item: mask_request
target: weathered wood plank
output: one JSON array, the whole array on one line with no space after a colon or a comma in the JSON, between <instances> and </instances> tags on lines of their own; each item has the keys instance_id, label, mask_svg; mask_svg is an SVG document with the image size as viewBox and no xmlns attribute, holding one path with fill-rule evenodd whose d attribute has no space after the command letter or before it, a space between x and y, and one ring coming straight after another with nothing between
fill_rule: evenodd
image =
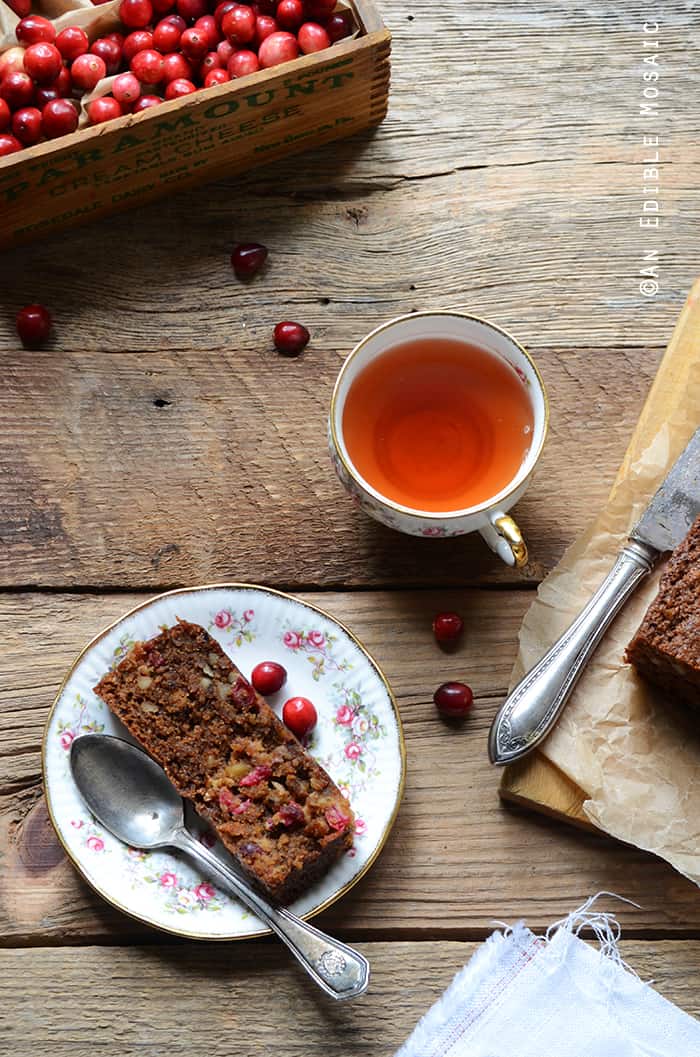
<instances>
[{"instance_id":1,"label":"weathered wood plank","mask_svg":"<svg viewBox=\"0 0 700 1057\"><path fill-rule=\"evenodd\" d=\"M106 357L93 353L6 355L0 409L4 444L0 448L0 583L9 586L161 586L235 579L289 586L500 583L521 582L521 575L505 568L478 537L440 542L404 537L371 521L355 508L335 477L328 457L325 430L328 404L343 350L317 343L297 361L283 360L267 347L260 351L264 330L258 324L242 329L236 350ZM552 403L551 433L532 488L515 513L531 545L530 581L540 578L589 520L606 495L659 360L659 350L617 348L606 351L551 349L538 356Z\"/></svg>"},{"instance_id":2,"label":"weathered wood plank","mask_svg":"<svg viewBox=\"0 0 700 1057\"><path fill-rule=\"evenodd\" d=\"M353 1057L390 1057L476 948L475 944L428 941L420 943L367 943L361 949L371 961L373 976L368 993L360 999L337 1006L319 994L282 951L265 942L235 947L212 945L120 949L95 947L76 950L27 949L0 952L0 999L4 1013L0 1041L7 1057L38 1053L51 1057L91 1057L99 1034L99 1053L105 1057L156 1057L205 1053L213 1057L254 1057L281 1051L285 1057L326 1057L331 1052ZM643 979L653 978L655 990L693 1015L700 1015L700 1003L695 982L700 966L700 943L692 941L656 942L625 941L621 945L622 955Z\"/></svg>"},{"instance_id":3,"label":"weathered wood plank","mask_svg":"<svg viewBox=\"0 0 700 1057\"><path fill-rule=\"evenodd\" d=\"M539 928L559 918L596 890L615 891L641 904L642 909L623 908L627 934L696 935L700 932L700 897L696 888L662 863L638 851L545 819L505 810L497 797L499 773L487 763L486 738L493 715L504 695L515 652L516 633L529 599L525 591L443 591L435 592L371 592L307 595L351 626L383 666L397 694L407 738L408 772L405 798L395 829L379 861L353 892L323 916L323 924L350 937L416 937L471 938L483 935L493 919L526 917ZM154 936L103 904L80 880L55 840L41 798L40 743L47 710L65 670L86 640L143 596L17 595L0 595L0 640L7 645L0 659L0 848L0 933L5 944L41 944ZM435 714L430 697L436 684L451 678L469 681L477 695L473 715L461 729L445 725ZM442 653L431 638L430 619L441 607L462 610L468 622L463 644L453 653Z\"/></svg>"},{"instance_id":4,"label":"weathered wood plank","mask_svg":"<svg viewBox=\"0 0 700 1057\"><path fill-rule=\"evenodd\" d=\"M346 349L375 323L413 307L465 305L517 329L532 347L595 345L662 344L700 263L697 249L698 115L688 103L696 94L695 71L687 56L697 33L685 0L665 5L659 48L663 58L661 118L639 117L645 38L643 8L597 1L579 15L561 0L548 0L533 12L524 2L501 5L415 0L409 16L401 0L386 0L381 9L394 35L391 114L379 131L221 183L214 184L4 257L0 270L6 305L44 299L57 316L55 349L182 349L235 346L242 321L266 332L281 314L302 315L319 340ZM257 238L271 245L274 260L266 276L247 289L232 281L224 251L237 238ZM661 227L657 233L640 231L645 131L661 135ZM657 298L645 299L638 289L643 254L653 248L660 252L661 287ZM17 348L9 313L0 333L4 348Z\"/></svg>"}]
</instances>

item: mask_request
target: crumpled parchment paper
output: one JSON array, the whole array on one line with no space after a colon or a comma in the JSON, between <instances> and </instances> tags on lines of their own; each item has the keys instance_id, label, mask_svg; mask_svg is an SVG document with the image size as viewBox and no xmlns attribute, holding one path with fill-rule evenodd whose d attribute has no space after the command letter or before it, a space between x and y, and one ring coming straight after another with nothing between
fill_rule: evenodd
<instances>
[{"instance_id":1,"label":"crumpled parchment paper","mask_svg":"<svg viewBox=\"0 0 700 1057\"><path fill-rule=\"evenodd\" d=\"M663 562L632 597L609 630L579 682L555 730L539 751L589 795L583 810L595 825L620 839L661 856L687 877L700 885L700 714L645 684L623 660L624 651L657 590ZM519 653L512 679L513 686L563 632L599 586L640 515L700 423L700 281L695 284L682 313L605 508L541 586L521 628Z\"/></svg>"}]
</instances>

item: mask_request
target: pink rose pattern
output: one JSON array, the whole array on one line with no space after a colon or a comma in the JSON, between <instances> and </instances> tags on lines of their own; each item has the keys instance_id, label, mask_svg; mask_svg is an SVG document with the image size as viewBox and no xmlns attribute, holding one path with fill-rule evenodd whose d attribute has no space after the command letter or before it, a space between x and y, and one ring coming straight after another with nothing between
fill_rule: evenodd
<instances>
[{"instance_id":1,"label":"pink rose pattern","mask_svg":"<svg viewBox=\"0 0 700 1057\"><path fill-rule=\"evenodd\" d=\"M340 684L334 684L333 689L340 697L340 702L335 709L332 722L342 739L342 749L323 762L334 775L339 773L343 765L350 765L353 770L358 772L353 779L353 796L367 788L370 779L379 773L376 764L376 756L372 747L373 743L387 736L386 730L376 714L370 712L363 703L359 693Z\"/></svg>"},{"instance_id":2,"label":"pink rose pattern","mask_svg":"<svg viewBox=\"0 0 700 1057\"><path fill-rule=\"evenodd\" d=\"M57 726L57 737L62 748L67 753L75 737L89 733L98 733L104 731L104 724L96 721L88 714L88 703L81 695L77 694L72 707L77 713L77 718L59 719ZM99 699L96 703L98 710L105 707ZM65 765L68 766L67 756Z\"/></svg>"},{"instance_id":3,"label":"pink rose pattern","mask_svg":"<svg viewBox=\"0 0 700 1057\"><path fill-rule=\"evenodd\" d=\"M105 846L102 838L93 835L89 837L86 842L86 846L93 852L99 852L103 851Z\"/></svg>"},{"instance_id":4,"label":"pink rose pattern","mask_svg":"<svg viewBox=\"0 0 700 1057\"><path fill-rule=\"evenodd\" d=\"M301 629L289 628L282 634L282 644L288 649L305 656L308 661L312 666L312 676L315 682L330 672L344 672L352 669L352 664L346 659L336 659L333 654L334 645L337 640L337 636L330 634L326 634L316 629Z\"/></svg>"},{"instance_id":5,"label":"pink rose pattern","mask_svg":"<svg viewBox=\"0 0 700 1057\"><path fill-rule=\"evenodd\" d=\"M255 614L254 609L246 609L239 618L231 609L222 609L211 615L208 631L216 630L230 633L232 637L227 641L225 645L241 647L244 642L252 643L256 636L253 626Z\"/></svg>"},{"instance_id":6,"label":"pink rose pattern","mask_svg":"<svg viewBox=\"0 0 700 1057\"><path fill-rule=\"evenodd\" d=\"M188 885L175 870L156 870L152 867L150 854L134 849L128 849L126 858L127 870L135 887L143 884L150 885L160 904L167 912L180 915L187 914L198 911L215 912L222 910L223 905L220 896L212 884L202 881Z\"/></svg>"}]
</instances>

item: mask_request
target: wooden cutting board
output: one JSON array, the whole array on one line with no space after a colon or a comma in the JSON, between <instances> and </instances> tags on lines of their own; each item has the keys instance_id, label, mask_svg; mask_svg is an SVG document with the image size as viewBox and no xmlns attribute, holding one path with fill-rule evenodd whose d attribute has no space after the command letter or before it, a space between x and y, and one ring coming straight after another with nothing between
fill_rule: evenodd
<instances>
[{"instance_id":1,"label":"wooden cutting board","mask_svg":"<svg viewBox=\"0 0 700 1057\"><path fill-rule=\"evenodd\" d=\"M685 304L646 401L611 492L612 497L626 477L629 467L647 446L665 422L671 409L683 400L686 388L686 379L690 363L698 356L696 335L700 330L700 279L694 285ZM536 752L505 769L500 788L500 795L504 800L523 805L588 829L595 829L584 813L582 805L589 795L569 779L540 753Z\"/></svg>"}]
</instances>

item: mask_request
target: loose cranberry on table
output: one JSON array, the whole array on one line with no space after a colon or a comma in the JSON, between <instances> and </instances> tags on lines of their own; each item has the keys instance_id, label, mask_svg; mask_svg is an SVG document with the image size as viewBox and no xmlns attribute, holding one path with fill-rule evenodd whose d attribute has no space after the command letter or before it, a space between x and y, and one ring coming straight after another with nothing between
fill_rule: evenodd
<instances>
[{"instance_id":1,"label":"loose cranberry on table","mask_svg":"<svg viewBox=\"0 0 700 1057\"><path fill-rule=\"evenodd\" d=\"M204 78L203 84L205 88L207 88L230 82L231 79L228 71L221 68L217 68L209 71Z\"/></svg>"},{"instance_id":2,"label":"loose cranberry on table","mask_svg":"<svg viewBox=\"0 0 700 1057\"><path fill-rule=\"evenodd\" d=\"M35 145L42 137L42 113L37 107L28 107L15 111L12 120L12 134L25 146Z\"/></svg>"},{"instance_id":3,"label":"loose cranberry on table","mask_svg":"<svg viewBox=\"0 0 700 1057\"><path fill-rule=\"evenodd\" d=\"M148 49L138 52L131 60L130 65L131 72L144 84L151 85L157 84L163 79L164 61L163 57L159 52L154 49Z\"/></svg>"},{"instance_id":4,"label":"loose cranberry on table","mask_svg":"<svg viewBox=\"0 0 700 1057\"><path fill-rule=\"evenodd\" d=\"M72 61L89 50L89 40L86 32L81 28L77 26L70 26L63 30L57 35L55 43L63 58L68 61Z\"/></svg>"},{"instance_id":5,"label":"loose cranberry on table","mask_svg":"<svg viewBox=\"0 0 700 1057\"><path fill-rule=\"evenodd\" d=\"M471 709L473 701L473 694L471 689L465 684L457 682L448 682L441 685L434 693L434 702L439 713L448 718L465 718Z\"/></svg>"},{"instance_id":6,"label":"loose cranberry on table","mask_svg":"<svg viewBox=\"0 0 700 1057\"><path fill-rule=\"evenodd\" d=\"M0 133L0 158L21 150L23 145L14 135L7 133Z\"/></svg>"},{"instance_id":7,"label":"loose cranberry on table","mask_svg":"<svg viewBox=\"0 0 700 1057\"><path fill-rule=\"evenodd\" d=\"M269 661L264 661L255 666L251 675L251 682L256 691L264 696L270 695L279 691L286 681L287 677L287 673L284 667L277 662Z\"/></svg>"},{"instance_id":8,"label":"loose cranberry on table","mask_svg":"<svg viewBox=\"0 0 700 1057\"><path fill-rule=\"evenodd\" d=\"M290 357L294 357L300 354L310 340L310 334L307 328L298 323L290 321L284 321L277 324L274 330L274 343L278 351L283 355Z\"/></svg>"},{"instance_id":9,"label":"loose cranberry on table","mask_svg":"<svg viewBox=\"0 0 700 1057\"><path fill-rule=\"evenodd\" d=\"M433 621L433 632L436 639L439 643L452 643L458 640L464 630L464 623L459 614L452 612L445 612L437 615Z\"/></svg>"},{"instance_id":10,"label":"loose cranberry on table","mask_svg":"<svg viewBox=\"0 0 700 1057\"><path fill-rule=\"evenodd\" d=\"M39 15L32 14L21 19L14 31L18 41L26 46L41 42L54 43L56 36L55 28L49 20Z\"/></svg>"},{"instance_id":11,"label":"loose cranberry on table","mask_svg":"<svg viewBox=\"0 0 700 1057\"><path fill-rule=\"evenodd\" d=\"M91 92L100 80L106 76L106 65L103 59L91 52L78 57L72 64L70 68L70 73L75 86L85 92Z\"/></svg>"},{"instance_id":12,"label":"loose cranberry on table","mask_svg":"<svg viewBox=\"0 0 700 1057\"><path fill-rule=\"evenodd\" d=\"M227 68L231 78L238 78L243 77L258 71L260 68L258 57L253 51L241 50L234 53L229 60Z\"/></svg>"},{"instance_id":13,"label":"loose cranberry on table","mask_svg":"<svg viewBox=\"0 0 700 1057\"><path fill-rule=\"evenodd\" d=\"M137 29L145 27L152 21L154 12L151 0L121 0L118 11L119 17L123 25L131 29Z\"/></svg>"},{"instance_id":14,"label":"loose cranberry on table","mask_svg":"<svg viewBox=\"0 0 700 1057\"><path fill-rule=\"evenodd\" d=\"M287 30L297 30L304 20L305 14L304 3L300 0L281 0L278 4L275 17L280 27Z\"/></svg>"},{"instance_id":15,"label":"loose cranberry on table","mask_svg":"<svg viewBox=\"0 0 700 1057\"><path fill-rule=\"evenodd\" d=\"M237 277L241 279L247 279L253 277L263 266L269 254L266 246L256 243L241 243L235 245L231 257L231 265Z\"/></svg>"},{"instance_id":16,"label":"loose cranberry on table","mask_svg":"<svg viewBox=\"0 0 700 1057\"><path fill-rule=\"evenodd\" d=\"M290 731L300 740L309 734L316 726L318 717L315 707L309 699L299 696L288 699L283 706L282 713L283 721Z\"/></svg>"},{"instance_id":17,"label":"loose cranberry on table","mask_svg":"<svg viewBox=\"0 0 700 1057\"><path fill-rule=\"evenodd\" d=\"M143 96L142 94L132 108L132 113L138 113L151 107L156 106L161 104L163 100L159 97L154 95L149 95Z\"/></svg>"},{"instance_id":18,"label":"loose cranberry on table","mask_svg":"<svg viewBox=\"0 0 700 1057\"><path fill-rule=\"evenodd\" d=\"M46 85L54 81L63 67L63 58L58 48L53 44L45 42L41 42L29 46L26 50L24 58L24 70L37 84Z\"/></svg>"},{"instance_id":19,"label":"loose cranberry on table","mask_svg":"<svg viewBox=\"0 0 700 1057\"><path fill-rule=\"evenodd\" d=\"M242 46L252 41L255 35L256 23L256 17L252 9L246 5L237 4L224 14L221 24L222 32L233 45Z\"/></svg>"},{"instance_id":20,"label":"loose cranberry on table","mask_svg":"<svg viewBox=\"0 0 700 1057\"><path fill-rule=\"evenodd\" d=\"M350 35L353 27L352 19L348 11L343 11L335 13L328 18L324 25L330 40L333 43Z\"/></svg>"},{"instance_id":21,"label":"loose cranberry on table","mask_svg":"<svg viewBox=\"0 0 700 1057\"><path fill-rule=\"evenodd\" d=\"M123 53L122 49L125 42L120 43L109 38L99 38L93 42L89 49L90 53L96 55L104 61L106 68L107 75L111 76L115 74L119 71ZM124 57L128 60L128 56L124 53ZM148 34L149 42L151 35Z\"/></svg>"},{"instance_id":22,"label":"loose cranberry on table","mask_svg":"<svg viewBox=\"0 0 700 1057\"><path fill-rule=\"evenodd\" d=\"M111 96L105 96L92 100L87 106L87 112L90 122L95 125L123 116L123 110L119 102Z\"/></svg>"},{"instance_id":23,"label":"loose cranberry on table","mask_svg":"<svg viewBox=\"0 0 700 1057\"><path fill-rule=\"evenodd\" d=\"M32 104L34 97L35 88L33 80L27 73L18 71L5 74L0 83L0 97L5 100L13 111Z\"/></svg>"},{"instance_id":24,"label":"loose cranberry on table","mask_svg":"<svg viewBox=\"0 0 700 1057\"><path fill-rule=\"evenodd\" d=\"M18 312L16 318L16 329L22 343L26 346L31 347L39 345L48 338L51 328L51 317L47 309L39 304L32 304L25 307Z\"/></svg>"},{"instance_id":25,"label":"loose cranberry on table","mask_svg":"<svg viewBox=\"0 0 700 1057\"><path fill-rule=\"evenodd\" d=\"M270 68L282 63L295 59L300 54L297 39L292 33L281 31L271 34L261 44L258 53L259 62L262 68Z\"/></svg>"},{"instance_id":26,"label":"loose cranberry on table","mask_svg":"<svg viewBox=\"0 0 700 1057\"><path fill-rule=\"evenodd\" d=\"M63 98L59 98L46 103L42 110L42 127L44 135L50 139L59 137L71 133L76 130L78 123L78 111L73 102Z\"/></svg>"},{"instance_id":27,"label":"loose cranberry on table","mask_svg":"<svg viewBox=\"0 0 700 1057\"><path fill-rule=\"evenodd\" d=\"M114 81L112 87L112 94L117 101L123 106L130 106L137 101L141 94L141 86L139 81L133 73L126 72L117 76Z\"/></svg>"},{"instance_id":28,"label":"loose cranberry on table","mask_svg":"<svg viewBox=\"0 0 700 1057\"><path fill-rule=\"evenodd\" d=\"M165 93L165 100L170 100L183 97L197 91L197 89L194 83L184 78L179 78L170 82L167 86Z\"/></svg>"},{"instance_id":29,"label":"loose cranberry on table","mask_svg":"<svg viewBox=\"0 0 700 1057\"><path fill-rule=\"evenodd\" d=\"M175 80L183 79L186 80L191 80L193 76L193 70L191 65L185 57L179 52L174 52L164 56L163 63L163 73L162 80L166 85Z\"/></svg>"},{"instance_id":30,"label":"loose cranberry on table","mask_svg":"<svg viewBox=\"0 0 700 1057\"><path fill-rule=\"evenodd\" d=\"M305 54L311 54L325 49L330 46L330 39L326 31L320 24L312 22L306 22L299 28L297 36L300 49Z\"/></svg>"}]
</instances>

